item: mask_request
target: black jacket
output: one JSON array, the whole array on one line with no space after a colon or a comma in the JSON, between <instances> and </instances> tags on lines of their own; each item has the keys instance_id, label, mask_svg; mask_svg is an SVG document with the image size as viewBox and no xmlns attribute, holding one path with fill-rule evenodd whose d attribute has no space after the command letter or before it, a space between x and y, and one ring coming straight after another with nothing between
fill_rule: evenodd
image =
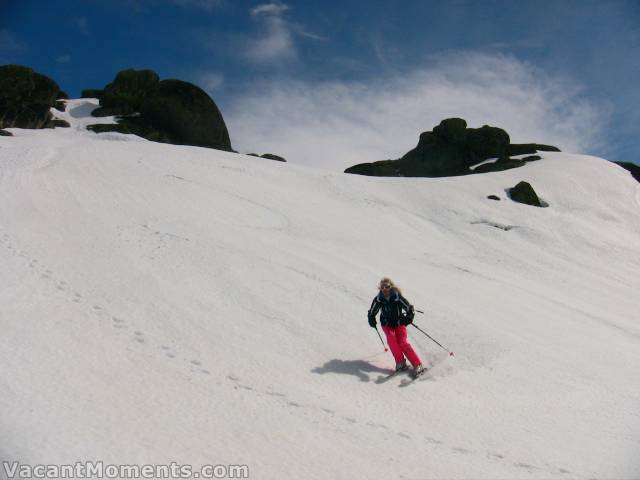
<instances>
[{"instance_id":1,"label":"black jacket","mask_svg":"<svg viewBox=\"0 0 640 480\"><path fill-rule=\"evenodd\" d=\"M396 327L400 324L400 320L405 316L413 318L414 312L414 307L409 303L407 299L394 290L390 295L389 299L385 298L381 291L373 300L370 308L368 312L368 316L369 320L376 317L377 313L381 310L380 322L382 326Z\"/></svg>"}]
</instances>

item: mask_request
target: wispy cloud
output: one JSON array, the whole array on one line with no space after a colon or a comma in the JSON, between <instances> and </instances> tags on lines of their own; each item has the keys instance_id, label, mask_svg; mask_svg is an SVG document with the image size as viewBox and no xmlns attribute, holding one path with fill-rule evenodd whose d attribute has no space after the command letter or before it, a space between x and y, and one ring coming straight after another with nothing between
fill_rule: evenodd
<instances>
[{"instance_id":1,"label":"wispy cloud","mask_svg":"<svg viewBox=\"0 0 640 480\"><path fill-rule=\"evenodd\" d=\"M23 51L27 49L27 45L19 40L10 30L6 29L0 29L0 51L7 52L19 52Z\"/></svg>"},{"instance_id":2,"label":"wispy cloud","mask_svg":"<svg viewBox=\"0 0 640 480\"><path fill-rule=\"evenodd\" d=\"M290 28L283 16L289 7L283 4L277 4L271 3L257 6L251 10L251 16L263 23L263 31L260 37L251 42L245 54L249 60L256 63L268 63L294 60L297 56L297 52L295 47L292 33Z\"/></svg>"},{"instance_id":3,"label":"wispy cloud","mask_svg":"<svg viewBox=\"0 0 640 480\"><path fill-rule=\"evenodd\" d=\"M72 21L73 25L79 30L81 34L87 36L90 34L89 29L88 20L84 17L76 17L72 19Z\"/></svg>"},{"instance_id":4,"label":"wispy cloud","mask_svg":"<svg viewBox=\"0 0 640 480\"><path fill-rule=\"evenodd\" d=\"M71 61L71 56L68 54L64 54L66 55L62 55L56 58L56 62L60 64L64 64L72 62Z\"/></svg>"},{"instance_id":5,"label":"wispy cloud","mask_svg":"<svg viewBox=\"0 0 640 480\"><path fill-rule=\"evenodd\" d=\"M193 77L193 82L199 86L208 93L211 94L215 93L222 85L224 82L224 75L218 72L205 72L201 71L196 73Z\"/></svg>"},{"instance_id":6,"label":"wispy cloud","mask_svg":"<svg viewBox=\"0 0 640 480\"><path fill-rule=\"evenodd\" d=\"M291 162L339 170L358 163L399 157L415 146L421 132L430 130L444 118L464 117L472 128L487 124L504 128L510 135L513 142L533 142L553 144L566 151L585 152L598 147L608 114L606 106L595 104L584 98L578 83L537 69L512 57L474 53L450 53L445 56L430 59L429 66L365 83L344 82L318 83L291 80L253 85L226 109L225 118L234 139L234 146L241 151L267 151L283 155Z\"/></svg>"},{"instance_id":7,"label":"wispy cloud","mask_svg":"<svg viewBox=\"0 0 640 480\"><path fill-rule=\"evenodd\" d=\"M251 15L261 26L262 30L257 38L251 40L245 52L246 58L255 63L261 64L284 63L296 60L298 56L298 50L296 44L296 36L314 40L325 40L325 38L308 31L303 25L290 20L286 16L290 9L288 5L280 3L268 3L256 6L249 11Z\"/></svg>"},{"instance_id":8,"label":"wispy cloud","mask_svg":"<svg viewBox=\"0 0 640 480\"><path fill-rule=\"evenodd\" d=\"M286 4L273 3L259 5L251 10L251 15L256 16L261 15L265 15L280 16L286 12L289 8Z\"/></svg>"}]
</instances>

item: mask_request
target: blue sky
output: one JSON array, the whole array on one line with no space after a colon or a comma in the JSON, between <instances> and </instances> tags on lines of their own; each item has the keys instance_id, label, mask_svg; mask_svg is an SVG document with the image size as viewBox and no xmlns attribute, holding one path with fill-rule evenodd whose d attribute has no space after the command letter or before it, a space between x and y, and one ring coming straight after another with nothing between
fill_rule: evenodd
<instances>
[{"instance_id":1,"label":"blue sky","mask_svg":"<svg viewBox=\"0 0 640 480\"><path fill-rule=\"evenodd\" d=\"M272 2L219 0L70 0L66 1L0 0L0 63L25 64L53 78L73 98L84 88L101 88L124 68L152 68L163 78L190 80L208 91L222 111L230 131L233 146L240 151L275 152L294 162L340 168L362 161L396 158L414 146L421 131L429 130L443 118L462 115L473 127L489 124L507 129L513 141L551 143L569 151L598 155L611 160L640 162L640 1L348 1L300 1Z\"/></svg>"}]
</instances>

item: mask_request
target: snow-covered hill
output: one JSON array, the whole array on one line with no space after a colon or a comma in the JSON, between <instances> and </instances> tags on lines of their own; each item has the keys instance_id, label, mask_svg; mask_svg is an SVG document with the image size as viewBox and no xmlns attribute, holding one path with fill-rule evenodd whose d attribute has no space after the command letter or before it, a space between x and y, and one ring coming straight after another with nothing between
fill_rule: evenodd
<instances>
[{"instance_id":1,"label":"snow-covered hill","mask_svg":"<svg viewBox=\"0 0 640 480\"><path fill-rule=\"evenodd\" d=\"M201 148L159 144L120 134L93 134L84 129L95 100L71 100L64 116L73 127L53 130L11 130L15 137L0 137L0 460L53 464L92 460L115 464L244 464L257 479L492 478L638 478L640 474L640 296L640 187L626 170L599 158L561 153L543 153L543 159L518 169L484 175L435 179L377 178L348 175ZM423 380L408 384L406 376L376 383L394 363L365 319L379 277L390 275L425 316L417 315L416 323L457 354L453 358L413 328L409 339L432 368ZM537 208L510 202L504 191L522 179L531 182L549 207Z\"/></svg>"}]
</instances>

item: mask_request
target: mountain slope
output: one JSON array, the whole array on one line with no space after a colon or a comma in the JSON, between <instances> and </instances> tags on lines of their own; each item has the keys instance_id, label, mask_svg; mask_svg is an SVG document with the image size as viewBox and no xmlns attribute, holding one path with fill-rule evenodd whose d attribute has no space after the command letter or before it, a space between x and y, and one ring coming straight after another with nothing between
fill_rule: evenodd
<instances>
[{"instance_id":1,"label":"mountain slope","mask_svg":"<svg viewBox=\"0 0 640 480\"><path fill-rule=\"evenodd\" d=\"M640 264L640 188L627 171L595 157L545 152L542 160L511 171L458 178L427 179L375 178L345 175L207 149L158 144L119 134L93 134L83 130L95 101L70 101L65 116L73 128L47 131L11 130L16 137L0 138L0 349L0 458L31 463L65 463L93 459L116 464L134 463L247 464L253 478L502 478L637 478L640 422L640 332L637 289ZM392 276L416 307L425 311L415 322L457 354L453 358L412 328L411 342L432 370L424 380L407 386L404 378L375 383L394 362L367 324L365 315L380 276ZM531 182L549 207L537 208L510 202L504 192L522 179ZM491 193L503 197L500 202L485 199Z\"/></svg>"}]
</instances>

